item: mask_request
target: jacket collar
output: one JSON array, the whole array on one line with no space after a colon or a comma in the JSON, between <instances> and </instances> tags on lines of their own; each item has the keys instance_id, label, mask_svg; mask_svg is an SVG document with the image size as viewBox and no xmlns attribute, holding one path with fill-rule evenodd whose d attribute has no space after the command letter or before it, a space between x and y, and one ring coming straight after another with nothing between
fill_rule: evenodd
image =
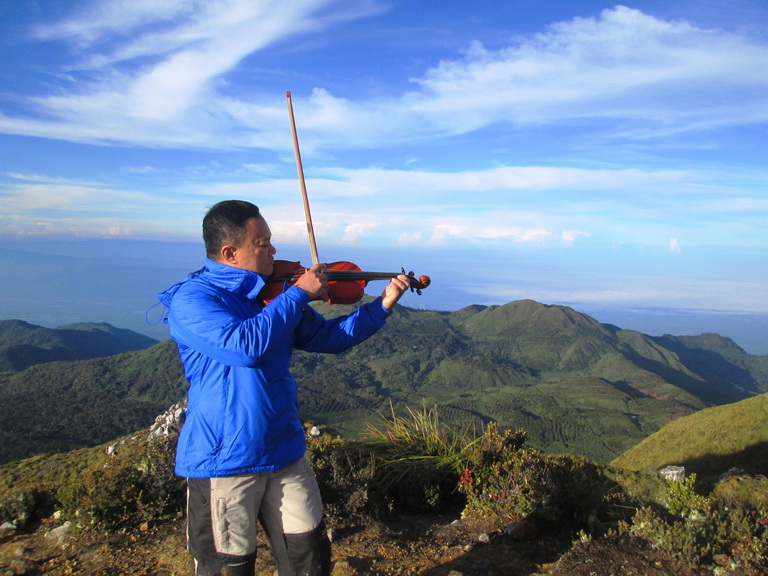
<instances>
[{"instance_id":1,"label":"jacket collar","mask_svg":"<svg viewBox=\"0 0 768 576\"><path fill-rule=\"evenodd\" d=\"M208 282L214 285L249 299L255 299L266 283L266 277L257 273L223 264L207 258L205 266L201 272L201 276Z\"/></svg>"}]
</instances>

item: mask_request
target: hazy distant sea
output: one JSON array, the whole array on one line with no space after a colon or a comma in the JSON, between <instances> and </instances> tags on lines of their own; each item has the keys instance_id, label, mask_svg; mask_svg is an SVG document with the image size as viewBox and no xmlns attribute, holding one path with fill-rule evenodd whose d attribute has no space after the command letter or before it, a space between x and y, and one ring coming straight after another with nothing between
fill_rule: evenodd
<instances>
[{"instance_id":1,"label":"hazy distant sea","mask_svg":"<svg viewBox=\"0 0 768 576\"><path fill-rule=\"evenodd\" d=\"M600 322L613 324L623 328L635 330L653 336L660 336L666 334L679 335L698 335L704 333L715 333L731 338L749 354L768 355L768 314L750 313L739 313L710 310L680 310L660 308L634 308L600 307L586 305L576 308L581 312L588 314Z\"/></svg>"},{"instance_id":2,"label":"hazy distant sea","mask_svg":"<svg viewBox=\"0 0 768 576\"><path fill-rule=\"evenodd\" d=\"M117 327L130 329L160 340L168 337L167 327L160 322L163 310L157 304L156 294L202 266L204 260L202 243L193 243L106 239L104 240L4 242L0 245L0 319L19 319L49 328L77 322L107 322ZM684 310L588 304L573 302L542 302L567 305L600 321L654 336L666 334L691 335L712 332L731 338L748 353L768 355L768 314L725 312L713 310ZM435 283L421 296L409 295L402 303L410 307L443 310L454 310L478 302L452 288L450 280L453 271L443 271L443 280ZM277 257L299 261L305 247L283 247ZM380 288L368 285L372 294Z\"/></svg>"}]
</instances>

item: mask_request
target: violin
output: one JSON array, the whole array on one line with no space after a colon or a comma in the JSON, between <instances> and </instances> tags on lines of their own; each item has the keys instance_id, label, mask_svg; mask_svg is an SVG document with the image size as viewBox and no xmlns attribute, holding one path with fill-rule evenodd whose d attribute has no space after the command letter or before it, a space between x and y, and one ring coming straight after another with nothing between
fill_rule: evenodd
<instances>
[{"instance_id":1,"label":"violin","mask_svg":"<svg viewBox=\"0 0 768 576\"><path fill-rule=\"evenodd\" d=\"M372 280L391 279L402 274L408 277L410 284L410 289L420 295L422 290L431 283L429 276L422 275L417 279L413 272L405 273L404 269L397 273L381 272L366 272L351 262L340 261L323 265L322 272L328 279L329 303L344 304L354 304L361 300L367 283ZM267 279L266 284L258 296L266 304L282 293L308 270L298 262L279 260L275 260L272 274ZM313 263L317 265L319 261L309 205L290 92L286 93L289 118L292 132L294 149L312 258Z\"/></svg>"},{"instance_id":2,"label":"violin","mask_svg":"<svg viewBox=\"0 0 768 576\"><path fill-rule=\"evenodd\" d=\"M356 264L346 261L340 261L323 265L322 273L328 278L328 303L333 304L353 304L358 302L363 298L365 288L369 281L376 280L387 280L398 276L402 274L408 277L411 291L421 295L421 290L427 287L432 282L428 276L423 275L416 278L413 272L406 273L403 268L400 272L371 272L363 271ZM267 279L266 284L259 294L260 299L268 303L296 282L307 269L298 262L282 260L275 260L273 273Z\"/></svg>"}]
</instances>

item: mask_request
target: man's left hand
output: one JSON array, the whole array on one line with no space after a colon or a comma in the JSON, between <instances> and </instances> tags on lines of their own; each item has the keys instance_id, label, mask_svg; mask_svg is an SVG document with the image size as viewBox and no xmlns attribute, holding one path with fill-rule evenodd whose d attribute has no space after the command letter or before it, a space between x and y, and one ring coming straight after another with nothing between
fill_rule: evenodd
<instances>
[{"instance_id":1,"label":"man's left hand","mask_svg":"<svg viewBox=\"0 0 768 576\"><path fill-rule=\"evenodd\" d=\"M410 286L410 282L407 276L401 274L394 278L393 277L382 294L382 305L387 309L391 311L404 293Z\"/></svg>"}]
</instances>

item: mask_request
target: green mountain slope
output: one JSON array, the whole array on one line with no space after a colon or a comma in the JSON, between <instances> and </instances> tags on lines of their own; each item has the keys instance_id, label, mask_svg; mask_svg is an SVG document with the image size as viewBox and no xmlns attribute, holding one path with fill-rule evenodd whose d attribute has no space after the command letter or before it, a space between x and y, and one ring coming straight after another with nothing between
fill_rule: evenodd
<instances>
[{"instance_id":1,"label":"green mountain slope","mask_svg":"<svg viewBox=\"0 0 768 576\"><path fill-rule=\"evenodd\" d=\"M129 330L116 328L106 323L83 323L67 325L52 329L34 325L20 320L0 320L0 371L20 371L34 365L53 361L72 360L82 360L113 355L124 352L144 349L158 343L156 340Z\"/></svg>"},{"instance_id":2,"label":"green mountain slope","mask_svg":"<svg viewBox=\"0 0 768 576\"><path fill-rule=\"evenodd\" d=\"M354 436L381 413L403 413L406 407L438 406L441 420L450 427L479 427L491 421L528 431L529 444L549 452L568 452L606 463L672 421L708 407L738 401L768 391L768 357L750 356L728 339L713 336L656 338L599 322L568 307L543 305L532 301L520 301L501 306L472 306L452 313L400 308L376 336L342 355L294 354L293 370L300 387L301 417ZM185 386L177 354L170 340L148 349L105 359L37 366L16 374L0 374L0 404L9 408L0 412L0 461L95 444L148 424L167 406L183 397ZM317 309L328 317L344 314L353 307L318 304ZM60 422L77 422L78 433L65 433Z\"/></svg>"},{"instance_id":3,"label":"green mountain slope","mask_svg":"<svg viewBox=\"0 0 768 576\"><path fill-rule=\"evenodd\" d=\"M147 350L82 361L48 363L35 366L21 372L0 374L0 452L0 464L44 452L63 452L102 443L151 424L157 416L184 395L187 386L174 344L169 340Z\"/></svg>"},{"instance_id":4,"label":"green mountain slope","mask_svg":"<svg viewBox=\"0 0 768 576\"><path fill-rule=\"evenodd\" d=\"M634 470L656 470L668 465L684 466L688 472L694 472L701 476L719 475L733 467L741 468L749 473L768 475L768 393L735 403L708 408L670 423L615 459L611 465Z\"/></svg>"},{"instance_id":5,"label":"green mountain slope","mask_svg":"<svg viewBox=\"0 0 768 576\"><path fill-rule=\"evenodd\" d=\"M551 452L571 452L606 462L676 418L712 405L746 398L765 388L764 372L745 372L741 379L721 379L719 375L733 369L733 361L720 356L718 349L707 350L719 371L704 370L700 363L685 364L678 353L668 349L658 339L598 322L565 306L546 306L529 300L491 307L474 306L452 313L412 311L394 316L383 332L340 358L296 355L295 373L302 386L302 405L305 416L351 434L362 429L374 410L388 413L390 400L399 412L406 406L439 405L442 419L451 426L463 426L495 420L506 426L527 429L531 444ZM748 356L742 351L736 357L743 359Z\"/></svg>"}]
</instances>

